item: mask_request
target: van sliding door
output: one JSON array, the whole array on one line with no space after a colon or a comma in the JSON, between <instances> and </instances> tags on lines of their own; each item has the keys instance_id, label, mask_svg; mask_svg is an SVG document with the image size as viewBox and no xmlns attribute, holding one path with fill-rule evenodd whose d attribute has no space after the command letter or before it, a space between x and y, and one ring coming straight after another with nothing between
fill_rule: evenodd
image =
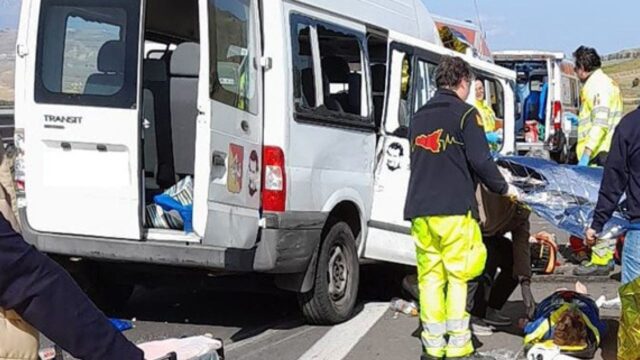
<instances>
[{"instance_id":1,"label":"van sliding door","mask_svg":"<svg viewBox=\"0 0 640 360\"><path fill-rule=\"evenodd\" d=\"M392 45L387 109L383 127L384 131L383 144L376 166L373 205L368 238L365 248L364 256L371 259L381 260L415 266L415 246L410 234L410 223L404 220L404 208L410 172L410 154L411 148L408 136L408 130L413 113L426 104L435 92L435 72L437 60L434 55L427 53L423 56L419 54L413 54L413 49Z\"/></svg>"}]
</instances>

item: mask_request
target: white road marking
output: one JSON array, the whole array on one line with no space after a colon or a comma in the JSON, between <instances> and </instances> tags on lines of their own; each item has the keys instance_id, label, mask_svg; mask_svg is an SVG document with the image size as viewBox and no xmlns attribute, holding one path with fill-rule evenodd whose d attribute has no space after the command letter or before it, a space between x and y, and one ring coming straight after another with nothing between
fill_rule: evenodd
<instances>
[{"instance_id":1,"label":"white road marking","mask_svg":"<svg viewBox=\"0 0 640 360\"><path fill-rule=\"evenodd\" d=\"M364 308L357 316L345 323L335 326L329 331L319 340L305 353L297 360L340 360L347 356L351 351L366 334L379 320L388 309L388 303L367 303Z\"/></svg>"},{"instance_id":2,"label":"white road marking","mask_svg":"<svg viewBox=\"0 0 640 360\"><path fill-rule=\"evenodd\" d=\"M296 320L292 321L282 322L277 322L270 326L270 328L259 334L236 342L232 342L227 346L225 346L225 351L231 351L243 347L257 343L277 334L283 330L272 329L276 327L288 328L292 328L303 325L302 321Z\"/></svg>"},{"instance_id":3,"label":"white road marking","mask_svg":"<svg viewBox=\"0 0 640 360\"><path fill-rule=\"evenodd\" d=\"M317 329L317 327L307 327L300 331L298 331L281 339L264 345L247 353L244 353L236 359L239 360L250 358L254 355L262 352L268 349L275 348L279 346L279 345L296 338ZM283 332L286 330L278 330Z\"/></svg>"}]
</instances>

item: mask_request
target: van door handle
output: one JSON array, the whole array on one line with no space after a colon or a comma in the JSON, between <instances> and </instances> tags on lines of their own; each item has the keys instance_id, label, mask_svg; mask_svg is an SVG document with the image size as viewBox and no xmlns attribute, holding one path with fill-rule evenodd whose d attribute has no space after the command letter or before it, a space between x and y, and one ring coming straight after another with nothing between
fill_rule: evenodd
<instances>
[{"instance_id":1,"label":"van door handle","mask_svg":"<svg viewBox=\"0 0 640 360\"><path fill-rule=\"evenodd\" d=\"M212 155L212 164L214 167L225 166L225 160L226 154L218 152L217 152Z\"/></svg>"},{"instance_id":2,"label":"van door handle","mask_svg":"<svg viewBox=\"0 0 640 360\"><path fill-rule=\"evenodd\" d=\"M16 51L17 55L21 58L23 58L29 54L28 49L26 45L24 44L17 44L16 49Z\"/></svg>"},{"instance_id":3,"label":"van door handle","mask_svg":"<svg viewBox=\"0 0 640 360\"><path fill-rule=\"evenodd\" d=\"M226 154L222 152L214 152L212 155L211 181L223 178L226 172Z\"/></svg>"}]
</instances>

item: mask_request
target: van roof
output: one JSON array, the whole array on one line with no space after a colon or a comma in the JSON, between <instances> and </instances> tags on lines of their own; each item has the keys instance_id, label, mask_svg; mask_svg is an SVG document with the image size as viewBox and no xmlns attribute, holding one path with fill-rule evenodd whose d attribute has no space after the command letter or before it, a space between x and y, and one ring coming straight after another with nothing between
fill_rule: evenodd
<instances>
[{"instance_id":1,"label":"van roof","mask_svg":"<svg viewBox=\"0 0 640 360\"><path fill-rule=\"evenodd\" d=\"M340 14L346 17L382 28L401 33L435 44L441 45L442 43L434 21L427 8L421 0L327 0L296 0L301 3L334 13Z\"/></svg>"},{"instance_id":2,"label":"van roof","mask_svg":"<svg viewBox=\"0 0 640 360\"><path fill-rule=\"evenodd\" d=\"M468 62L474 69L483 71L500 76L502 78L515 81L516 77L515 71L506 68L484 60L480 59L468 54L463 54L446 48L440 45L433 44L420 39L414 38L405 34L390 31L389 35L391 39L395 40L427 50L442 55L456 56L461 58Z\"/></svg>"},{"instance_id":3,"label":"van roof","mask_svg":"<svg viewBox=\"0 0 640 360\"><path fill-rule=\"evenodd\" d=\"M561 52L554 52L534 50L510 50L506 51L493 51L494 60L498 61L503 60L545 60L550 58L557 60L565 60L565 55Z\"/></svg>"}]
</instances>

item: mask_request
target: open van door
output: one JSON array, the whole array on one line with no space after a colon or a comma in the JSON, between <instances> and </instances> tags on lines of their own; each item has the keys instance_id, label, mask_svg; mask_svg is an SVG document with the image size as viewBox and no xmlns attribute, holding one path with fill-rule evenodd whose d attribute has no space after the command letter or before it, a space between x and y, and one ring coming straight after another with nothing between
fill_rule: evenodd
<instances>
[{"instance_id":1,"label":"open van door","mask_svg":"<svg viewBox=\"0 0 640 360\"><path fill-rule=\"evenodd\" d=\"M411 49L392 47L390 54L390 70L388 96L383 127L384 133L379 147L375 172L374 192L371 219L369 223L369 232L364 252L364 257L372 259L387 261L409 265L415 265L415 245L410 233L410 223L403 218L405 201L410 173L410 145L408 137L408 127L415 101L418 106L431 97L428 80L431 68L426 61L417 61Z\"/></svg>"},{"instance_id":2,"label":"open van door","mask_svg":"<svg viewBox=\"0 0 640 360\"><path fill-rule=\"evenodd\" d=\"M200 56L201 60L199 89L194 192L194 229L197 234L204 235L203 243L220 247L246 249L254 246L257 238L259 221L262 145L262 69L260 65L261 49L258 0L200 0L200 37L201 43Z\"/></svg>"},{"instance_id":3,"label":"open van door","mask_svg":"<svg viewBox=\"0 0 640 360\"><path fill-rule=\"evenodd\" d=\"M108 2L95 0L34 0L31 7L33 19L37 19L37 27L32 24L29 28L28 44L18 44L18 67L25 70L17 107L17 129L24 155L25 178L18 185L24 185L26 196L26 212L29 225L37 231L140 240L141 224L139 145L140 110L139 85L140 78L141 14L141 0L113 0Z\"/></svg>"}]
</instances>

